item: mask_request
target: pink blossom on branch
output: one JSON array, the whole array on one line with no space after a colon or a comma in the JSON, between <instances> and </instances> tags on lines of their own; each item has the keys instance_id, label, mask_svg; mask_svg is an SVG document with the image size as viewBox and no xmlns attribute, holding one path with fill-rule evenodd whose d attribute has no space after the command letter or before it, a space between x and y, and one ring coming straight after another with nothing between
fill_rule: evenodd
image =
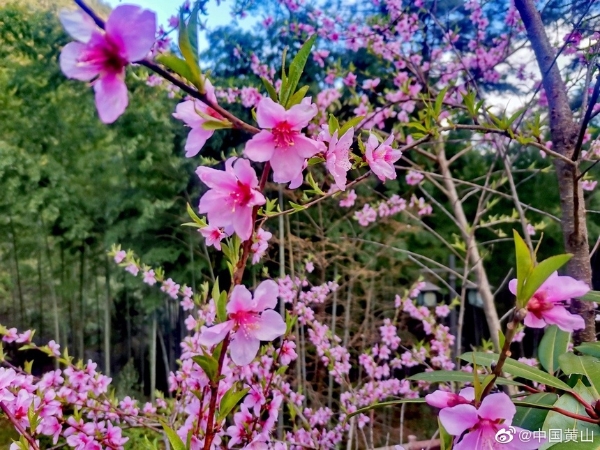
<instances>
[{"instance_id":1,"label":"pink blossom on branch","mask_svg":"<svg viewBox=\"0 0 600 450\"><path fill-rule=\"evenodd\" d=\"M60 68L67 77L83 81L93 81L96 105L101 120L105 123L112 123L123 113L128 104L127 88L125 84L125 67L130 63L141 60L147 55L155 41L156 17L154 12L131 5L120 5L112 11L106 23L104 31L95 26L92 20L82 11L63 11L60 15L61 22L68 33L79 42L68 43L63 49L60 56Z\"/></svg>"},{"instance_id":2,"label":"pink blossom on branch","mask_svg":"<svg viewBox=\"0 0 600 450\"><path fill-rule=\"evenodd\" d=\"M471 404L475 397L473 387L462 388L459 394L451 392L439 390L425 396L426 402L430 405L439 408L446 408L455 406L461 404Z\"/></svg>"},{"instance_id":3,"label":"pink blossom on branch","mask_svg":"<svg viewBox=\"0 0 600 450\"><path fill-rule=\"evenodd\" d=\"M507 430L506 433L510 433L509 428L516 412L516 408L509 396L503 393L495 393L484 398L479 408L469 404L460 404L450 407L446 407L441 410L439 416L441 423L449 434L455 436L454 450L488 449L493 450L522 450L535 449L540 446L540 441L536 440L525 442L519 439L515 439L511 442L498 442L495 437L502 430ZM514 427L517 434L522 431L519 427Z\"/></svg>"},{"instance_id":4,"label":"pink blossom on branch","mask_svg":"<svg viewBox=\"0 0 600 450\"><path fill-rule=\"evenodd\" d=\"M266 280L258 285L253 296L245 286L239 285L234 288L226 308L229 320L204 330L198 340L202 345L211 346L218 344L231 332L231 342L229 346L232 360L237 366L244 366L250 364L258 352L260 345L260 341L271 341L284 334L286 330L286 325L281 316L273 310L277 304L277 299L279 292L278 284L271 280Z\"/></svg>"},{"instance_id":5,"label":"pink blossom on branch","mask_svg":"<svg viewBox=\"0 0 600 450\"><path fill-rule=\"evenodd\" d=\"M286 183L298 178L302 173L306 159L315 155L319 150L316 142L306 137L301 131L317 113L316 105L312 104L309 98L305 98L302 103L294 106L287 110L269 98L263 98L258 105L256 113L258 125L264 129L246 143L244 154L253 161L260 162L270 161L273 172L273 181L280 183Z\"/></svg>"},{"instance_id":6,"label":"pink blossom on branch","mask_svg":"<svg viewBox=\"0 0 600 450\"><path fill-rule=\"evenodd\" d=\"M366 144L365 155L368 164L373 172L381 181L385 181L387 179L396 179L396 171L394 165L395 162L399 160L402 155L402 151L393 149L390 145L394 138L391 134L384 142L380 144L377 138L374 134L370 134L369 138Z\"/></svg>"},{"instance_id":7,"label":"pink blossom on branch","mask_svg":"<svg viewBox=\"0 0 600 450\"><path fill-rule=\"evenodd\" d=\"M200 166L196 172L201 180L211 189L200 198L199 212L207 215L210 225L227 229L232 227L236 234L244 241L248 240L252 235L253 223L252 211L254 206L259 206L266 203L265 197L257 190L259 183L255 172L248 160L231 158L226 161L225 171Z\"/></svg>"},{"instance_id":8,"label":"pink blossom on branch","mask_svg":"<svg viewBox=\"0 0 600 450\"><path fill-rule=\"evenodd\" d=\"M351 169L352 165L349 158L350 148L351 147L354 133L354 129L352 126L338 141L338 130L335 131L329 142L329 147L326 154L326 165L327 169L334 178L337 187L343 191L346 187L347 172Z\"/></svg>"},{"instance_id":9,"label":"pink blossom on branch","mask_svg":"<svg viewBox=\"0 0 600 450\"><path fill-rule=\"evenodd\" d=\"M180 103L176 107L176 112L172 115L177 119L184 121L186 125L191 128L187 138L185 148L187 158L192 157L197 155L201 150L207 141L214 133L213 129L205 129L204 125L208 120L222 121L226 121L219 113L209 106L197 100L188 100ZM217 100L213 86L209 80L205 78L204 85L207 97L210 101L216 104Z\"/></svg>"},{"instance_id":10,"label":"pink blossom on branch","mask_svg":"<svg viewBox=\"0 0 600 450\"><path fill-rule=\"evenodd\" d=\"M571 298L579 297L584 295L590 290L589 286L585 283L568 276L559 276L555 271L538 289L526 305L527 313L524 322L526 326L533 328L542 328L548 325L554 324L564 331L570 332L586 327L583 318L579 315L570 313L566 308ZM512 279L509 284L509 288L512 293L516 295L517 279Z\"/></svg>"}]
</instances>

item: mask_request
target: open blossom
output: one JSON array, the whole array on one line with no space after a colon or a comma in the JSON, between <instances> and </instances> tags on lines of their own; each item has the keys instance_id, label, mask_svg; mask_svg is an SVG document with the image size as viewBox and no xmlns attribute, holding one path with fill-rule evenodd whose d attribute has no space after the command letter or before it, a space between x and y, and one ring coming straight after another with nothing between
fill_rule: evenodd
<instances>
[{"instance_id":1,"label":"open blossom","mask_svg":"<svg viewBox=\"0 0 600 450\"><path fill-rule=\"evenodd\" d=\"M127 254L126 253L124 250L120 250L115 254L114 259L115 263L119 264L125 259Z\"/></svg>"},{"instance_id":2,"label":"open blossom","mask_svg":"<svg viewBox=\"0 0 600 450\"><path fill-rule=\"evenodd\" d=\"M538 289L526 305L527 313L524 322L526 326L533 328L542 328L547 325L556 324L562 331L571 332L585 327L584 319L580 315L572 314L565 307L572 298L583 296L590 290L589 286L585 283L568 276L559 276L555 271ZM516 295L517 279L512 279L509 284L509 288L512 293Z\"/></svg>"},{"instance_id":3,"label":"open blossom","mask_svg":"<svg viewBox=\"0 0 600 450\"><path fill-rule=\"evenodd\" d=\"M185 101L180 103L176 106L176 112L172 115L177 119L181 120L192 129L188 135L185 146L186 157L192 157L198 154L205 144L208 139L213 135L214 130L204 128L204 124L208 121L218 121L225 122L224 117L212 108L204 103L194 99ZM204 85L207 97L213 104L217 104L217 99L215 95L214 88L209 80L205 78Z\"/></svg>"},{"instance_id":4,"label":"open blossom","mask_svg":"<svg viewBox=\"0 0 600 450\"><path fill-rule=\"evenodd\" d=\"M470 387L462 389L458 395L452 392L439 390L425 396L426 402L430 405L439 408L446 408L455 406L461 404L471 404L475 397L474 392L474 388Z\"/></svg>"},{"instance_id":5,"label":"open blossom","mask_svg":"<svg viewBox=\"0 0 600 450\"><path fill-rule=\"evenodd\" d=\"M207 346L217 345L231 332L231 342L229 346L232 360L236 365L241 366L250 364L258 352L260 345L260 341L271 341L284 334L286 330L286 325L281 316L273 310L277 304L277 299L279 291L278 285L272 280L266 280L259 284L255 291L254 297L244 285L237 285L233 290L226 308L229 320L204 330L200 337L200 344Z\"/></svg>"},{"instance_id":6,"label":"open blossom","mask_svg":"<svg viewBox=\"0 0 600 450\"><path fill-rule=\"evenodd\" d=\"M218 170L206 167L198 167L196 172L201 180L211 189L200 198L199 212L207 215L210 225L225 228L232 228L243 241L247 240L252 236L253 220L252 215L253 207L266 204L265 196L257 190L258 180L255 172L248 160L243 159L229 158L226 163L225 171Z\"/></svg>"},{"instance_id":7,"label":"open blossom","mask_svg":"<svg viewBox=\"0 0 600 450\"><path fill-rule=\"evenodd\" d=\"M396 171L394 165L395 162L399 160L402 154L400 150L393 149L390 145L394 138L391 134L381 145L375 135L371 134L370 135L366 145L365 156L370 167L373 172L381 181L385 181L387 179L396 179Z\"/></svg>"},{"instance_id":8,"label":"open blossom","mask_svg":"<svg viewBox=\"0 0 600 450\"><path fill-rule=\"evenodd\" d=\"M449 434L455 436L455 444L453 448L457 450L487 449L494 450L520 450L535 449L540 446L540 442L536 440L525 442L519 439L508 441L496 440L497 433L502 434L500 430L506 430L506 433L510 433L509 428L516 412L516 408L509 396L503 393L496 393L485 397L478 408L470 404L459 403L454 406L444 407L439 414L440 421ZM522 430L517 427L513 427L517 437Z\"/></svg>"},{"instance_id":9,"label":"open blossom","mask_svg":"<svg viewBox=\"0 0 600 450\"><path fill-rule=\"evenodd\" d=\"M357 198L357 194L354 190L350 190L344 199L340 200L339 205L340 207L349 208L353 206Z\"/></svg>"},{"instance_id":10,"label":"open blossom","mask_svg":"<svg viewBox=\"0 0 600 450\"><path fill-rule=\"evenodd\" d=\"M414 171L415 170L409 170L405 178L408 185L417 185L424 179L424 175L422 173Z\"/></svg>"},{"instance_id":11,"label":"open blossom","mask_svg":"<svg viewBox=\"0 0 600 450\"><path fill-rule=\"evenodd\" d=\"M593 191L595 188L597 184L597 181L589 180L585 180L581 181L581 186L583 190L588 191Z\"/></svg>"},{"instance_id":12,"label":"open blossom","mask_svg":"<svg viewBox=\"0 0 600 450\"><path fill-rule=\"evenodd\" d=\"M244 153L249 159L259 162L270 161L273 171L273 181L280 183L286 183L298 178L302 173L306 159L318 153L319 149L316 143L301 133L301 129L307 126L312 118L317 114L316 105L310 103L310 98L304 99L301 104L296 105L287 110L269 98L263 98L258 105L256 113L258 125L264 129L246 143Z\"/></svg>"},{"instance_id":13,"label":"open blossom","mask_svg":"<svg viewBox=\"0 0 600 450\"><path fill-rule=\"evenodd\" d=\"M217 250L221 251L221 240L222 240L230 235L220 228L216 226L210 224L205 227L198 230L205 239L206 245L209 246L214 246Z\"/></svg>"},{"instance_id":14,"label":"open blossom","mask_svg":"<svg viewBox=\"0 0 600 450\"><path fill-rule=\"evenodd\" d=\"M156 17L154 12L131 5L119 5L112 11L105 25L105 31L99 29L87 14L80 10L74 11L63 11L60 15L61 22L68 33L79 42L71 42L64 47L60 56L60 68L67 77L83 81L89 81L95 78L93 83L97 110L101 120L105 123L112 123L123 113L128 104L128 95L125 83L125 67L130 63L141 60L147 55L155 41Z\"/></svg>"},{"instance_id":15,"label":"open blossom","mask_svg":"<svg viewBox=\"0 0 600 450\"><path fill-rule=\"evenodd\" d=\"M338 141L338 130L335 131L329 142L329 147L326 154L326 168L334 178L337 187L341 190L345 190L346 186L346 182L347 172L351 169L352 165L349 158L349 151L352 144L354 129L352 126Z\"/></svg>"},{"instance_id":16,"label":"open blossom","mask_svg":"<svg viewBox=\"0 0 600 450\"><path fill-rule=\"evenodd\" d=\"M272 233L264 230L263 228L259 228L256 233L251 248L253 254L252 259L252 264L257 264L265 253L268 248L268 241L272 238Z\"/></svg>"}]
</instances>

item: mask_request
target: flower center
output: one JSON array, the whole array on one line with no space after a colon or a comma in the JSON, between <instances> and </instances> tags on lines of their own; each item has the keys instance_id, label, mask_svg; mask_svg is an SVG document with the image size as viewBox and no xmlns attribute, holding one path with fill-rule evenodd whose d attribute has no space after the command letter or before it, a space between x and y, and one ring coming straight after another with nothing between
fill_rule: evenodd
<instances>
[{"instance_id":1,"label":"flower center","mask_svg":"<svg viewBox=\"0 0 600 450\"><path fill-rule=\"evenodd\" d=\"M237 183L237 189L231 192L230 196L233 201L233 211L238 205L242 207L246 206L250 201L252 197L252 188L248 185L245 184L238 180Z\"/></svg>"},{"instance_id":2,"label":"flower center","mask_svg":"<svg viewBox=\"0 0 600 450\"><path fill-rule=\"evenodd\" d=\"M285 122L278 123L276 127L271 130L275 141L276 147L289 147L294 145L294 138L298 132L292 128L292 127L287 121L283 121Z\"/></svg>"},{"instance_id":3,"label":"flower center","mask_svg":"<svg viewBox=\"0 0 600 450\"><path fill-rule=\"evenodd\" d=\"M243 333L246 338L251 337L249 332L258 328L258 324L256 322L258 318L258 314L254 312L244 311L239 312L230 314L230 319L234 321L236 330Z\"/></svg>"},{"instance_id":4,"label":"flower center","mask_svg":"<svg viewBox=\"0 0 600 450\"><path fill-rule=\"evenodd\" d=\"M536 293L527 303L527 310L533 314L538 318L542 319L542 313L551 309L554 307L553 303L546 300L544 294L540 293Z\"/></svg>"}]
</instances>

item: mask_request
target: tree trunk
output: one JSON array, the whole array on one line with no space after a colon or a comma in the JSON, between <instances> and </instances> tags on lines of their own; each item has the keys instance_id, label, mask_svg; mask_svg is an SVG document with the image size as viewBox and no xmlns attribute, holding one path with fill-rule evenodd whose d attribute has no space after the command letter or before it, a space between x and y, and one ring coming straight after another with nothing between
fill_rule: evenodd
<instances>
[{"instance_id":1,"label":"tree trunk","mask_svg":"<svg viewBox=\"0 0 600 450\"><path fill-rule=\"evenodd\" d=\"M157 316L155 311L152 315L152 320L150 334L150 353L149 358L150 356L150 390L151 402L154 402L155 398L156 382L156 377L157 341Z\"/></svg>"},{"instance_id":2,"label":"tree trunk","mask_svg":"<svg viewBox=\"0 0 600 450\"><path fill-rule=\"evenodd\" d=\"M52 302L54 329L54 339L56 343L60 343L60 322L58 305L54 281L54 276L55 276L52 263L50 248L47 233L44 237L45 242L46 256L48 261L48 265L50 272L49 284L51 300ZM58 361L59 360L55 359L55 368L58 369L59 365ZM42 220L42 229L45 229L44 223Z\"/></svg>"},{"instance_id":3,"label":"tree trunk","mask_svg":"<svg viewBox=\"0 0 600 450\"><path fill-rule=\"evenodd\" d=\"M568 99L566 87L561 77L556 61L555 49L551 46L539 13L533 0L515 0L515 5L522 19L542 76L542 82L548 100L551 137L554 150L562 155L575 160L574 165L559 159L554 160L559 187L563 237L566 252L574 254L567 267L568 275L591 285L591 268L589 260L589 252L584 197L578 178L580 174L579 169L578 157L575 153L579 131L579 126L575 123ZM595 341L595 304L573 300L571 304L571 312L582 315L586 325L583 330L574 333L575 343Z\"/></svg>"},{"instance_id":4,"label":"tree trunk","mask_svg":"<svg viewBox=\"0 0 600 450\"><path fill-rule=\"evenodd\" d=\"M12 216L9 215L9 220L11 239L13 250L13 255L15 267L18 293L19 301L19 306L20 318L19 322L20 328L25 328L25 314L24 299L22 287L20 269L17 251L17 246L16 235L14 225L12 220Z\"/></svg>"},{"instance_id":5,"label":"tree trunk","mask_svg":"<svg viewBox=\"0 0 600 450\"><path fill-rule=\"evenodd\" d=\"M79 357L82 361L85 360L85 345L84 345L86 317L85 313L84 294L85 270L85 244L83 244L80 250L79 284L79 310L78 333L78 345Z\"/></svg>"}]
</instances>

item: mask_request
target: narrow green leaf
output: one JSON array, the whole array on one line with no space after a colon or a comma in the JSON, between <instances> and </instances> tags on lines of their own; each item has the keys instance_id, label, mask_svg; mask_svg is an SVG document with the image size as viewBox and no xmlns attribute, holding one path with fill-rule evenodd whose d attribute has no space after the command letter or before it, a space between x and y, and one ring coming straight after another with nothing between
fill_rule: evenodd
<instances>
[{"instance_id":1,"label":"narrow green leaf","mask_svg":"<svg viewBox=\"0 0 600 450\"><path fill-rule=\"evenodd\" d=\"M545 329L544 335L538 347L538 358L541 364L551 375L554 374L559 367L558 357L567 352L571 334L561 330L555 325L551 325Z\"/></svg>"},{"instance_id":2,"label":"narrow green leaf","mask_svg":"<svg viewBox=\"0 0 600 450\"><path fill-rule=\"evenodd\" d=\"M232 128L232 124L231 123L227 121L213 120L207 120L202 123L202 128L206 130L215 130Z\"/></svg>"},{"instance_id":3,"label":"narrow green leaf","mask_svg":"<svg viewBox=\"0 0 600 450\"><path fill-rule=\"evenodd\" d=\"M305 42L291 62L287 79L284 90L282 84L281 104L287 108L289 100L294 93L299 81L317 36L315 33Z\"/></svg>"},{"instance_id":4,"label":"narrow green leaf","mask_svg":"<svg viewBox=\"0 0 600 450\"><path fill-rule=\"evenodd\" d=\"M203 370L206 374L209 379L213 381L215 380L218 372L218 361L213 357L209 355L197 355L192 358L194 362L196 362Z\"/></svg>"},{"instance_id":5,"label":"narrow green leaf","mask_svg":"<svg viewBox=\"0 0 600 450\"><path fill-rule=\"evenodd\" d=\"M193 209L189 203L187 203L187 210L188 214L193 221L202 227L208 226L207 225L206 221L198 216Z\"/></svg>"},{"instance_id":6,"label":"narrow green leaf","mask_svg":"<svg viewBox=\"0 0 600 450\"><path fill-rule=\"evenodd\" d=\"M328 130L330 135L334 135L335 131L339 129L339 123L337 119L333 114L329 114L328 125Z\"/></svg>"},{"instance_id":7,"label":"narrow green leaf","mask_svg":"<svg viewBox=\"0 0 600 450\"><path fill-rule=\"evenodd\" d=\"M370 410L389 406L393 406L405 403L425 403L425 398L414 398L412 399L403 399L384 402L379 403L368 406L357 410L347 415L347 419L359 414L370 411Z\"/></svg>"},{"instance_id":8,"label":"narrow green leaf","mask_svg":"<svg viewBox=\"0 0 600 450\"><path fill-rule=\"evenodd\" d=\"M191 70L186 61L174 55L170 54L160 54L156 56L155 60L168 68L175 73L179 75L190 82L195 83L195 78Z\"/></svg>"},{"instance_id":9,"label":"narrow green leaf","mask_svg":"<svg viewBox=\"0 0 600 450\"><path fill-rule=\"evenodd\" d=\"M508 373L514 376L537 382L569 392L573 389L562 381L538 369L519 362L511 358L507 358L503 367L503 371ZM474 356L478 364L489 367L498 361L499 355L494 353L476 352L466 352L459 357L466 362L473 362Z\"/></svg>"},{"instance_id":10,"label":"narrow green leaf","mask_svg":"<svg viewBox=\"0 0 600 450\"><path fill-rule=\"evenodd\" d=\"M221 323L226 321L227 319L227 313L226 309L227 301L227 293L226 291L222 291L218 298L217 303L217 314L218 318Z\"/></svg>"},{"instance_id":11,"label":"narrow green leaf","mask_svg":"<svg viewBox=\"0 0 600 450\"><path fill-rule=\"evenodd\" d=\"M262 82L266 89L269 96L273 101L277 102L277 95L276 91L274 87L270 82L270 81L263 77L261 77Z\"/></svg>"},{"instance_id":12,"label":"narrow green leaf","mask_svg":"<svg viewBox=\"0 0 600 450\"><path fill-rule=\"evenodd\" d=\"M523 294L525 283L533 268L534 261L532 260L532 256L530 251L526 244L517 231L513 230L515 245L517 281L517 305L519 308L524 307L528 299L524 299Z\"/></svg>"},{"instance_id":13,"label":"narrow green leaf","mask_svg":"<svg viewBox=\"0 0 600 450\"><path fill-rule=\"evenodd\" d=\"M589 380L590 384L589 388L595 399L600 399L600 360L591 356L578 356L571 352L562 354L559 358L560 369L567 375L578 374L584 375Z\"/></svg>"},{"instance_id":14,"label":"narrow green leaf","mask_svg":"<svg viewBox=\"0 0 600 450\"><path fill-rule=\"evenodd\" d=\"M449 88L447 85L446 87L439 92L436 99L435 104L434 110L435 114L435 117L438 118L441 113L441 110L443 105L443 101Z\"/></svg>"},{"instance_id":15,"label":"narrow green leaf","mask_svg":"<svg viewBox=\"0 0 600 450\"><path fill-rule=\"evenodd\" d=\"M306 95L307 92L310 86L306 85L302 87L294 94L293 94L289 101L288 100L287 108L290 108L295 105L300 104Z\"/></svg>"},{"instance_id":16,"label":"narrow green leaf","mask_svg":"<svg viewBox=\"0 0 600 450\"><path fill-rule=\"evenodd\" d=\"M438 425L440 432L440 450L451 450L452 448L453 441L454 437L448 433L444 427L443 426L438 416Z\"/></svg>"},{"instance_id":17,"label":"narrow green leaf","mask_svg":"<svg viewBox=\"0 0 600 450\"><path fill-rule=\"evenodd\" d=\"M246 388L240 391L234 391L235 387L231 387L223 396L220 403L218 415L219 415L219 421L225 418L242 399L246 395L250 388Z\"/></svg>"},{"instance_id":18,"label":"narrow green leaf","mask_svg":"<svg viewBox=\"0 0 600 450\"><path fill-rule=\"evenodd\" d=\"M437 371L419 373L408 378L408 380L417 381L425 381L429 383L446 383L450 382L467 383L473 383L473 374L465 372L449 371L441 370ZM500 377L496 381L497 384L504 385L508 385L523 386L523 384L515 381ZM485 376L483 375L479 375L480 380L483 381Z\"/></svg>"},{"instance_id":19,"label":"narrow green leaf","mask_svg":"<svg viewBox=\"0 0 600 450\"><path fill-rule=\"evenodd\" d=\"M173 429L168 426L165 422L161 420L162 426L173 449L174 450L186 450L186 446L181 439Z\"/></svg>"},{"instance_id":20,"label":"narrow green leaf","mask_svg":"<svg viewBox=\"0 0 600 450\"><path fill-rule=\"evenodd\" d=\"M339 133L339 137L343 136L350 128L355 127L361 123L365 116L358 116L348 120L340 129Z\"/></svg>"},{"instance_id":21,"label":"narrow green leaf","mask_svg":"<svg viewBox=\"0 0 600 450\"><path fill-rule=\"evenodd\" d=\"M551 274L559 269L571 259L573 255L571 254L564 254L562 255L555 255L541 262L535 266L526 281L524 288L523 297L525 302L529 300L534 295L537 290L548 278Z\"/></svg>"},{"instance_id":22,"label":"narrow green leaf","mask_svg":"<svg viewBox=\"0 0 600 450\"><path fill-rule=\"evenodd\" d=\"M198 87L201 83L201 75L198 60L197 43L195 49L192 45L193 38L190 34L188 26L185 22L183 15L183 11L181 10L179 20L179 37L178 42L180 51L184 58L187 64L191 74L190 80ZM193 30L192 34L196 34L196 40L197 38L197 25Z\"/></svg>"},{"instance_id":23,"label":"narrow green leaf","mask_svg":"<svg viewBox=\"0 0 600 450\"><path fill-rule=\"evenodd\" d=\"M583 296L578 299L584 301L596 302L600 302L600 291L589 291L588 293Z\"/></svg>"},{"instance_id":24,"label":"narrow green leaf","mask_svg":"<svg viewBox=\"0 0 600 450\"><path fill-rule=\"evenodd\" d=\"M600 358L600 343L598 342L588 343L590 342L585 342L580 345L574 348L585 355L594 356L592 357Z\"/></svg>"},{"instance_id":25,"label":"narrow green leaf","mask_svg":"<svg viewBox=\"0 0 600 450\"><path fill-rule=\"evenodd\" d=\"M536 430L541 429L548 413L548 410L538 408L537 406L546 406L551 407L558 400L558 395L550 393L537 393L525 397L523 401L518 403L516 413L512 422L512 426L516 426L530 430ZM536 408L530 406L535 404Z\"/></svg>"}]
</instances>

